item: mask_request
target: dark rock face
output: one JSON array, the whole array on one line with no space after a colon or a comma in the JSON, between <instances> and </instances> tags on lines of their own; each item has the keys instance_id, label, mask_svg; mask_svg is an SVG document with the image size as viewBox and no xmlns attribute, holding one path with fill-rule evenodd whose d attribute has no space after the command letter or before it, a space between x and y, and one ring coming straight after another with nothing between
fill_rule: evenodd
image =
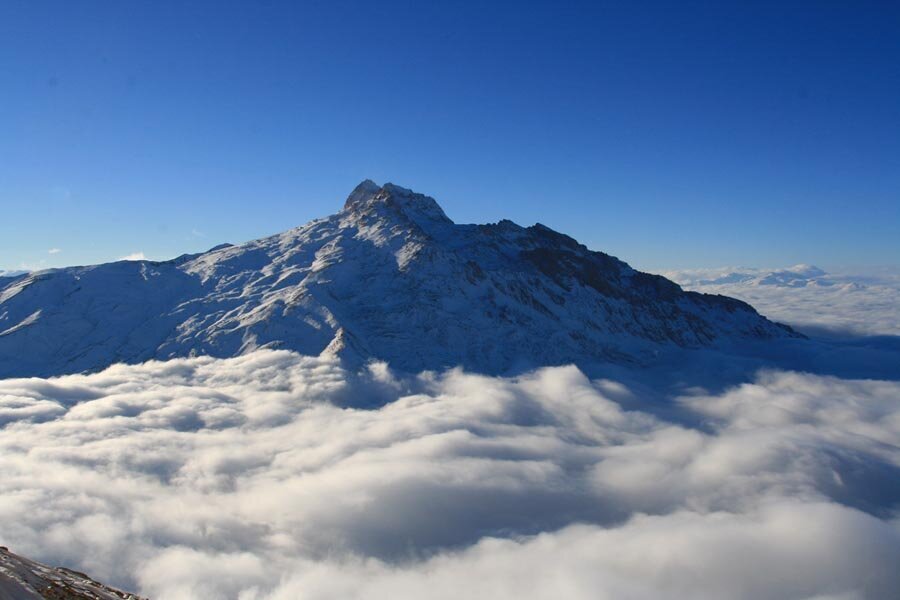
<instances>
[{"instance_id":1,"label":"dark rock face","mask_svg":"<svg viewBox=\"0 0 900 600\"><path fill-rule=\"evenodd\" d=\"M798 336L790 328L768 321L745 303L729 298L686 292L665 277L638 272L616 258L590 250L573 239L539 224L525 228L508 221L485 225L455 225L433 199L391 184L380 186L368 180L354 189L341 212L280 234L238 246L222 245L200 255L186 255L167 262L138 261L52 270L0 280L0 377L57 374L99 369L111 364L194 355L232 356L261 347L289 348L304 354L334 353L356 367L369 359L385 360L404 371L460 365L479 372L500 373L516 366L643 360L665 347L691 348L750 339L767 339Z\"/></svg>"}]
</instances>

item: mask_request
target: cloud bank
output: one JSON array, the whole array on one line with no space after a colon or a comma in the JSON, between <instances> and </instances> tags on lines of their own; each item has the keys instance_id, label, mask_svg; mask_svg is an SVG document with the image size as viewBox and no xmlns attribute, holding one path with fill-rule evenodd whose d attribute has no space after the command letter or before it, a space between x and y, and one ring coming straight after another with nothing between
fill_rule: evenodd
<instances>
[{"instance_id":1,"label":"cloud bank","mask_svg":"<svg viewBox=\"0 0 900 600\"><path fill-rule=\"evenodd\" d=\"M763 372L755 381L713 396L698 390L677 400L695 429L622 407L642 404L620 383L588 379L574 367L547 368L516 378L492 378L455 371L399 380L384 364L351 378L334 362L280 351L261 351L234 359L197 358L112 367L98 374L0 381L0 543L36 559L83 570L97 578L160 600L198 598L284 599L293 598L777 598L890 598L900 586L900 525L895 512L900 493L900 382L843 380L788 372Z\"/></svg>"},{"instance_id":2,"label":"cloud bank","mask_svg":"<svg viewBox=\"0 0 900 600\"><path fill-rule=\"evenodd\" d=\"M798 265L784 269L726 268L665 271L660 273L690 290L736 297L751 304L761 313L772 319L790 324L814 334L827 330L834 334L869 335L900 335L900 270L887 268L876 270L864 275L857 273L829 273L809 265Z\"/></svg>"}]
</instances>

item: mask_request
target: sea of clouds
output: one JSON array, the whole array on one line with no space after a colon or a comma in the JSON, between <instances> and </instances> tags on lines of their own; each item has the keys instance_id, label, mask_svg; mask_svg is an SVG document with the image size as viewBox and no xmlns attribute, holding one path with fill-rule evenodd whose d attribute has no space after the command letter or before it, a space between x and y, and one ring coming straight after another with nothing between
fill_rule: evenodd
<instances>
[{"instance_id":1,"label":"sea of clouds","mask_svg":"<svg viewBox=\"0 0 900 600\"><path fill-rule=\"evenodd\" d=\"M680 284L686 289L735 297L750 303L761 313L777 321L784 322L813 335L831 337L887 335L900 336L900 269L886 267L862 270L828 272L810 265L796 265L788 268L772 269L730 267L660 272L665 276Z\"/></svg>"},{"instance_id":2,"label":"sea of clouds","mask_svg":"<svg viewBox=\"0 0 900 600\"><path fill-rule=\"evenodd\" d=\"M333 360L265 350L233 359L196 358L113 367L96 374L0 381L0 543L32 558L85 571L93 577L160 600L217 598L262 599L400 598L695 599L896 598L900 578L900 382L840 379L785 371L760 371L755 380L714 395L695 388L674 400L684 419L666 420L641 408L642 400L620 382L587 379L576 367L546 368L516 377L486 377L454 370L401 378L382 363L351 377Z\"/></svg>"}]
</instances>

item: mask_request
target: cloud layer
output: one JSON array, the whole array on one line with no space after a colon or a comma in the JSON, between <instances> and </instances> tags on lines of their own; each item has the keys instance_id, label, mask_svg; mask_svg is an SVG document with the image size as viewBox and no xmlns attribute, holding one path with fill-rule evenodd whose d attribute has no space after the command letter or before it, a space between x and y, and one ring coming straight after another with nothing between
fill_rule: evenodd
<instances>
[{"instance_id":1,"label":"cloud layer","mask_svg":"<svg viewBox=\"0 0 900 600\"><path fill-rule=\"evenodd\" d=\"M728 295L744 300L768 317L816 334L829 330L831 334L872 335L900 335L900 270L888 268L873 271L865 275L845 273L828 273L807 264L782 269L726 268L671 271L661 273L688 289L707 293Z\"/></svg>"},{"instance_id":2,"label":"cloud layer","mask_svg":"<svg viewBox=\"0 0 900 600\"><path fill-rule=\"evenodd\" d=\"M533 598L888 598L900 585L900 526L893 510L900 498L900 383L844 380L785 372L764 372L755 381L712 397L699 391L679 399L679 408L698 428L681 426L621 405L640 406L642 401L616 381L590 381L574 367L549 368L516 378L491 378L452 371L399 380L382 364L361 377L349 377L333 362L283 352L263 351L229 360L199 358L112 368L93 375L0 381L0 543L30 557L77 568L103 580L158 599L237 598L241 599L450 597Z\"/></svg>"}]
</instances>

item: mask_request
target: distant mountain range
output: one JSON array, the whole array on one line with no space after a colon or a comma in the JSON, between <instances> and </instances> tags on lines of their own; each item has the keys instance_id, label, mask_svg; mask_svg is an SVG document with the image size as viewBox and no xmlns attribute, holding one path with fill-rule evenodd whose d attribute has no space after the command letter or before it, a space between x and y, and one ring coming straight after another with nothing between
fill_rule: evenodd
<instances>
[{"instance_id":1,"label":"distant mountain range","mask_svg":"<svg viewBox=\"0 0 900 600\"><path fill-rule=\"evenodd\" d=\"M859 268L849 271L828 272L818 267L801 264L786 268L768 269L732 267L667 271L661 273L685 288L697 292L728 295L748 302L771 317L787 322L798 329L820 339L829 339L865 336L900 336L900 274L896 268L886 267Z\"/></svg>"},{"instance_id":2,"label":"distant mountain range","mask_svg":"<svg viewBox=\"0 0 900 600\"><path fill-rule=\"evenodd\" d=\"M776 269L730 268L687 270L665 272L664 274L682 285L694 287L739 284L761 286L792 287L793 288L814 286L818 287L835 285L835 283L824 270L812 265L800 264L791 267Z\"/></svg>"},{"instance_id":3,"label":"distant mountain range","mask_svg":"<svg viewBox=\"0 0 900 600\"><path fill-rule=\"evenodd\" d=\"M639 272L613 256L590 250L573 239L540 224L525 228L507 220L485 225L455 225L433 199L392 184L380 186L368 180L356 187L338 213L277 235L235 246L225 244L198 255L187 255L163 262L142 260L38 271L0 280L0 376L44 376L99 369L114 363L199 355L234 356L262 347L290 349L305 354L333 353L354 367L376 358L408 372L459 365L475 371L498 373L521 367L567 363L640 362L651 358L664 348L698 348L725 343L799 336L789 327L769 321L744 302L729 297L688 292L662 276Z\"/></svg>"}]
</instances>

